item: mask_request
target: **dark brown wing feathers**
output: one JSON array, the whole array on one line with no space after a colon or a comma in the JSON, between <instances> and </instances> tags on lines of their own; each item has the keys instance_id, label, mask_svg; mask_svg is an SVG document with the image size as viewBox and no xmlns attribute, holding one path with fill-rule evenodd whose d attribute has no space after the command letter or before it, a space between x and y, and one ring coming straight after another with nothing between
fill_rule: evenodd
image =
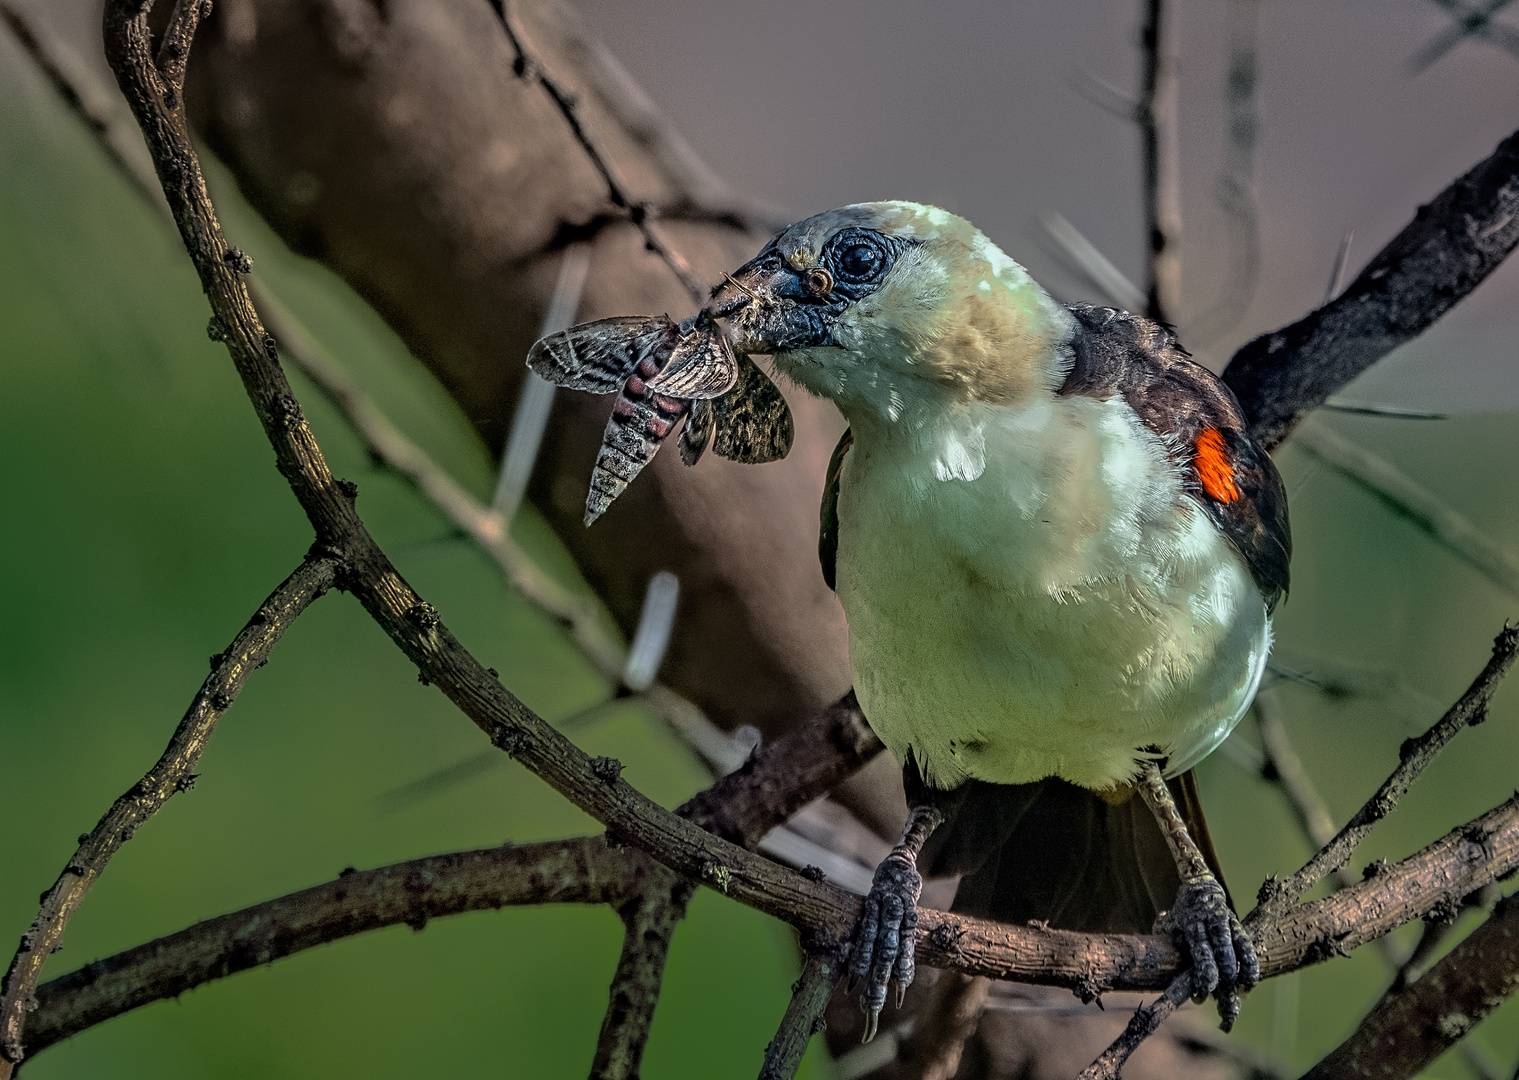
<instances>
[{"instance_id":1,"label":"dark brown wing feathers","mask_svg":"<svg viewBox=\"0 0 1519 1080\"><path fill-rule=\"evenodd\" d=\"M1123 311L1086 305L1069 305L1079 325L1072 343L1076 363L1058 392L1104 398L1120 394L1146 426L1165 441L1174 459L1181 465L1193 494L1244 558L1270 610L1288 589L1291 542L1285 491L1272 461L1247 434L1248 425L1232 392L1211 372L1190 360L1169 328Z\"/></svg>"},{"instance_id":2,"label":"dark brown wing feathers","mask_svg":"<svg viewBox=\"0 0 1519 1080\"><path fill-rule=\"evenodd\" d=\"M852 429L846 428L832 453L827 469L824 494L820 509L819 560L825 581L830 589L836 589L836 565L839 534L838 504L841 473L845 457L853 444Z\"/></svg>"},{"instance_id":3,"label":"dark brown wing feathers","mask_svg":"<svg viewBox=\"0 0 1519 1080\"><path fill-rule=\"evenodd\" d=\"M1156 916L1174 902L1182 881L1154 816L1137 795L1116 803L1055 777L1026 785L998 785L973 780L949 793L925 788L910 761L903 776L910 803L933 802L946 812L946 821L933 835L917 863L925 876L963 875L952 910L1019 925L1038 919L1063 929L1110 933L1150 933ZM1191 771L1167 782L1189 830L1221 884L1223 877L1198 800L1194 776Z\"/></svg>"}]
</instances>

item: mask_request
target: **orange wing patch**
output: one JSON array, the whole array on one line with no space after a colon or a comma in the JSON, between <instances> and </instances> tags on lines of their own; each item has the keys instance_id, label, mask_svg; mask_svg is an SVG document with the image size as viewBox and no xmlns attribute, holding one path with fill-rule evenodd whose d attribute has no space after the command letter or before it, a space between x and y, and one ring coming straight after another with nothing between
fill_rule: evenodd
<instances>
[{"instance_id":1,"label":"orange wing patch","mask_svg":"<svg viewBox=\"0 0 1519 1080\"><path fill-rule=\"evenodd\" d=\"M1214 499L1224 503L1232 503L1240 497L1240 492L1221 432L1215 428L1205 428L1198 437L1195 444L1195 466L1204 491Z\"/></svg>"}]
</instances>

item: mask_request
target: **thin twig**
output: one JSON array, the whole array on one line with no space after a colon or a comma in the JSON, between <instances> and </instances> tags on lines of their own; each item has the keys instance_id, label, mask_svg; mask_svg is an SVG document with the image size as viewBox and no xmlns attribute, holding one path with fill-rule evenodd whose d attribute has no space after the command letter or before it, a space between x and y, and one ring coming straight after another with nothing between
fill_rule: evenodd
<instances>
[{"instance_id":1,"label":"thin twig","mask_svg":"<svg viewBox=\"0 0 1519 1080\"><path fill-rule=\"evenodd\" d=\"M760 1080L792 1080L811 1039L826 1027L823 1015L842 973L843 953L835 948L827 948L809 954L776 1034L767 1047L759 1076Z\"/></svg>"},{"instance_id":2,"label":"thin twig","mask_svg":"<svg viewBox=\"0 0 1519 1080\"><path fill-rule=\"evenodd\" d=\"M1519 598L1519 561L1484 535L1469 519L1383 458L1311 419L1300 426L1293 443L1379 500L1394 513L1412 522L1441 546L1511 595Z\"/></svg>"},{"instance_id":3,"label":"thin twig","mask_svg":"<svg viewBox=\"0 0 1519 1080\"><path fill-rule=\"evenodd\" d=\"M1050 211L1039 215L1039 224L1047 236L1070 261L1075 269L1093 285L1113 305L1131 312L1143 310L1146 302L1145 296L1079 229L1058 212Z\"/></svg>"},{"instance_id":4,"label":"thin twig","mask_svg":"<svg viewBox=\"0 0 1519 1080\"><path fill-rule=\"evenodd\" d=\"M202 18L210 14L210 0L189 0L175 4L168 24L164 30L156 60L157 67L165 83L176 94L182 94L186 68L194 35ZM166 94L166 99L173 108L174 96Z\"/></svg>"},{"instance_id":5,"label":"thin twig","mask_svg":"<svg viewBox=\"0 0 1519 1080\"><path fill-rule=\"evenodd\" d=\"M512 422L504 447L496 487L490 502L490 508L506 522L513 520L528 486L541 446L556 393L555 385L528 370L524 375ZM564 330L574 323L589 268L589 245L572 243L563 253L554 291L539 330L539 337L545 337Z\"/></svg>"},{"instance_id":6,"label":"thin twig","mask_svg":"<svg viewBox=\"0 0 1519 1080\"><path fill-rule=\"evenodd\" d=\"M1375 1077L1379 1080L1399 1080L1417 1075L1519 989L1519 898L1512 897L1497 906L1490 917L1408 989L1384 997L1347 1039L1306 1074L1302 1080L1350 1080Z\"/></svg>"},{"instance_id":7,"label":"thin twig","mask_svg":"<svg viewBox=\"0 0 1519 1080\"><path fill-rule=\"evenodd\" d=\"M1422 47L1406 61L1406 69L1411 76L1420 74L1468 37L1480 38L1504 49L1519 58L1519 32L1493 22L1493 16L1510 4L1513 0L1489 0L1480 7L1469 7L1460 0L1434 0L1438 5L1450 13L1455 19L1453 24Z\"/></svg>"},{"instance_id":8,"label":"thin twig","mask_svg":"<svg viewBox=\"0 0 1519 1080\"><path fill-rule=\"evenodd\" d=\"M1160 998L1148 1005L1137 1009L1122 1033L1091 1065L1080 1073L1077 1080L1118 1080L1123 1066L1134 1051L1170 1017L1190 995L1192 985L1189 972L1175 977Z\"/></svg>"},{"instance_id":9,"label":"thin twig","mask_svg":"<svg viewBox=\"0 0 1519 1080\"><path fill-rule=\"evenodd\" d=\"M1136 114L1141 137L1147 257L1146 316L1159 322L1171 323L1179 308L1181 288L1180 252L1181 214L1177 133L1177 90L1174 58L1170 54L1165 0L1145 0L1145 21L1141 35L1143 73L1141 92Z\"/></svg>"},{"instance_id":10,"label":"thin twig","mask_svg":"<svg viewBox=\"0 0 1519 1080\"><path fill-rule=\"evenodd\" d=\"M1435 725L1418 738L1408 739L1399 750L1400 765L1330 842L1324 846L1296 874L1285 880L1270 879L1262 886L1259 907L1246 918L1247 927L1267 916L1278 915L1296 901L1321 878L1347 864L1360 840L1383 818L1391 812L1414 781L1450 739L1466 727L1485 721L1488 702L1519 654L1519 627L1507 624L1494 641L1491 658L1469 688Z\"/></svg>"},{"instance_id":11,"label":"thin twig","mask_svg":"<svg viewBox=\"0 0 1519 1080\"><path fill-rule=\"evenodd\" d=\"M176 997L207 982L257 967L320 945L389 926L406 925L419 930L431 919L510 905L550 903L620 903L638 886L638 865L598 835L515 847L508 846L423 858L366 871L346 870L335 880L212 919L88 965L37 988L38 1009L26 1025L25 1048L29 1056L101 1022L151 1002Z\"/></svg>"},{"instance_id":12,"label":"thin twig","mask_svg":"<svg viewBox=\"0 0 1519 1080\"><path fill-rule=\"evenodd\" d=\"M707 302L709 289L697 276L688 261L656 231L651 215L653 209L646 203L633 199L616 176L609 163L584 129L575 97L548 74L542 63L529 53L519 32L514 25L505 0L489 0L515 53L513 71L524 81L536 82L552 101L565 120L574 138L605 182L610 200L615 206L627 212L629 219L643 237L646 247L660 257L699 306Z\"/></svg>"},{"instance_id":13,"label":"thin twig","mask_svg":"<svg viewBox=\"0 0 1519 1080\"><path fill-rule=\"evenodd\" d=\"M9 1077L14 1064L22 1060L25 1014L34 1007L33 992L45 961L58 944L65 927L114 853L174 795L193 788L195 767L219 721L241 691L251 673L266 662L272 648L297 617L333 585L337 562L328 556L310 556L265 601L224 652L212 658L212 669L155 766L111 806L92 831L79 838L79 847L52 888L43 895L39 914L26 933L5 977L0 1002L0 1077Z\"/></svg>"},{"instance_id":14,"label":"thin twig","mask_svg":"<svg viewBox=\"0 0 1519 1080\"><path fill-rule=\"evenodd\" d=\"M1450 414L1377 403L1351 402L1331 397L1325 401L1321 407L1325 410L1349 414L1377 416L1398 419L1425 420L1446 420Z\"/></svg>"},{"instance_id":15,"label":"thin twig","mask_svg":"<svg viewBox=\"0 0 1519 1080\"><path fill-rule=\"evenodd\" d=\"M1257 694L1254 704L1264 757L1262 773L1280 785L1305 834L1316 848L1323 848L1333 840L1336 830L1329 809L1310 778L1304 765L1288 737L1282 717L1280 704L1274 691L1267 689ZM1349 887L1360 880L1342 869L1336 872L1341 887Z\"/></svg>"},{"instance_id":16,"label":"thin twig","mask_svg":"<svg viewBox=\"0 0 1519 1080\"><path fill-rule=\"evenodd\" d=\"M1337 296L1341 289L1354 237L1354 230L1349 228L1343 236L1337 249L1323 301L1327 305Z\"/></svg>"},{"instance_id":17,"label":"thin twig","mask_svg":"<svg viewBox=\"0 0 1519 1080\"><path fill-rule=\"evenodd\" d=\"M609 1002L600 1033L590 1073L591 1080L626 1080L637 1077L658 1001L671 942L696 887L659 866L656 880L646 881L638 894L619 910L625 929L622 951L609 990Z\"/></svg>"}]
</instances>

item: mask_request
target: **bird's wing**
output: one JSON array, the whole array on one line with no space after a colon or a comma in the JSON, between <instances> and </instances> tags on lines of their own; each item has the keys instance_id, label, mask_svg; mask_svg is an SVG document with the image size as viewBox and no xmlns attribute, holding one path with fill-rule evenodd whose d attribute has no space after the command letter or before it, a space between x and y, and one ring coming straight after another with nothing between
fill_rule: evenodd
<instances>
[{"instance_id":1,"label":"bird's wing","mask_svg":"<svg viewBox=\"0 0 1519 1080\"><path fill-rule=\"evenodd\" d=\"M616 392L645 356L657 357L655 369L659 368L680 340L677 324L667 316L609 318L577 325L542 338L531 347L526 364L536 374L557 386L599 394Z\"/></svg>"},{"instance_id":2,"label":"bird's wing","mask_svg":"<svg viewBox=\"0 0 1519 1080\"><path fill-rule=\"evenodd\" d=\"M794 437L794 422L785 399L773 382L747 355L737 354L738 375L736 383L729 392L711 402L715 431L711 448L720 456L744 463L763 463L783 458L789 453Z\"/></svg>"},{"instance_id":3,"label":"bird's wing","mask_svg":"<svg viewBox=\"0 0 1519 1080\"><path fill-rule=\"evenodd\" d=\"M827 469L825 487L820 510L820 529L818 547L819 559L825 581L830 589L836 589L836 562L839 533L838 503L840 487L840 477L845 457L853 444L852 429L846 428L832 453Z\"/></svg>"},{"instance_id":4,"label":"bird's wing","mask_svg":"<svg viewBox=\"0 0 1519 1080\"><path fill-rule=\"evenodd\" d=\"M1208 370L1190 360L1168 327L1119 310L1078 304L1068 307L1078 322L1072 346L1076 362L1058 392L1105 398L1119 393L1149 429L1161 438L1185 475L1188 489L1245 560L1270 611L1288 589L1291 540L1285 489L1271 459L1249 436L1247 422L1232 391Z\"/></svg>"}]
</instances>

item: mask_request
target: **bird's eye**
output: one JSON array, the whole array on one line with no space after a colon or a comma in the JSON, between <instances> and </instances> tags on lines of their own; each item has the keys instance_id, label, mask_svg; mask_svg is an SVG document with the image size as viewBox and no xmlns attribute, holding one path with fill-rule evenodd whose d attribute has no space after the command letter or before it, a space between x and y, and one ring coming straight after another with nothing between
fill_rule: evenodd
<instances>
[{"instance_id":1,"label":"bird's eye","mask_svg":"<svg viewBox=\"0 0 1519 1080\"><path fill-rule=\"evenodd\" d=\"M871 280L877 273L883 262L882 253L876 247L865 244L857 244L847 247L839 256L837 262L839 277L847 281L862 283Z\"/></svg>"}]
</instances>

